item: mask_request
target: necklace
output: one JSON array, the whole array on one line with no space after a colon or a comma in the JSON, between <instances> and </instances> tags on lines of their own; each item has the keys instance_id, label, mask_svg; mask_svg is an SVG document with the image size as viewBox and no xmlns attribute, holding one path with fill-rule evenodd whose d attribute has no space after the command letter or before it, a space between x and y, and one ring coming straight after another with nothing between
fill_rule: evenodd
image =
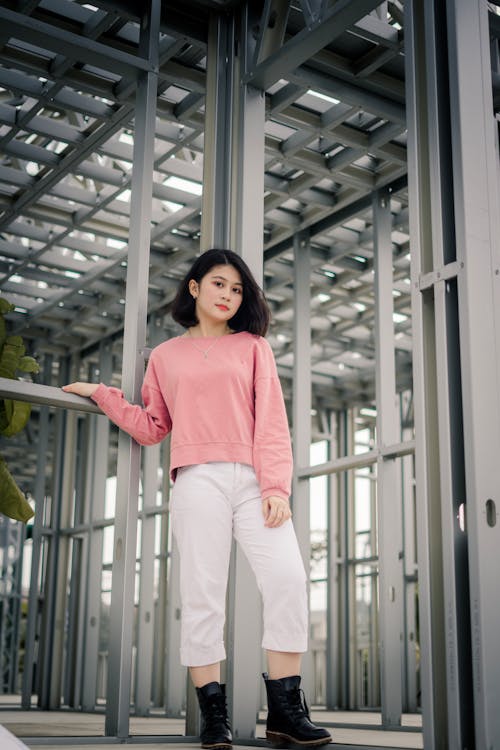
<instances>
[{"instance_id":1,"label":"necklace","mask_svg":"<svg viewBox=\"0 0 500 750\"><path fill-rule=\"evenodd\" d=\"M214 341L210 345L207 349L203 349L196 344L193 340L193 337L191 333L191 329L188 329L188 338L190 338L191 342L195 349L196 349L203 354L205 359L208 359L208 354L211 349L215 346L219 339L225 336L227 334L223 334L220 336L216 337Z\"/></svg>"}]
</instances>

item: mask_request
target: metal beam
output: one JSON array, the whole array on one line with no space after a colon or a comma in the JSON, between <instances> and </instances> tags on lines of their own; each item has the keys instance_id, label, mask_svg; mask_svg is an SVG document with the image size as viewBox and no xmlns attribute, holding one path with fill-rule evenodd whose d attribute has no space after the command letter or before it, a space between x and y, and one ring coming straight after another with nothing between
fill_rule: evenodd
<instances>
[{"instance_id":1,"label":"metal beam","mask_svg":"<svg viewBox=\"0 0 500 750\"><path fill-rule=\"evenodd\" d=\"M294 36L277 52L273 53L246 72L243 82L262 89L266 89L280 79L286 79L289 73L308 60L317 52L332 42L357 21L370 12L380 4L380 0L338 0L333 7L326 10L320 15L315 17L306 28Z\"/></svg>"},{"instance_id":2,"label":"metal beam","mask_svg":"<svg viewBox=\"0 0 500 750\"><path fill-rule=\"evenodd\" d=\"M154 67L149 60L133 55L62 29L54 25L48 24L30 16L22 14L0 7L0 20L9 30L11 37L51 50L69 57L78 57L79 61L91 65L97 65L105 69L122 75L135 77L140 71L145 72L153 71Z\"/></svg>"}]
</instances>

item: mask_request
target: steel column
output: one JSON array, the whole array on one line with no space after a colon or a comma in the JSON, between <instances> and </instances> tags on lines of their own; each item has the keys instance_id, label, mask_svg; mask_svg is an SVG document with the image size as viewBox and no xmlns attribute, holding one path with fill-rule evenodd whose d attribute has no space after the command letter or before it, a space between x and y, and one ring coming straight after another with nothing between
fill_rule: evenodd
<instances>
[{"instance_id":1,"label":"steel column","mask_svg":"<svg viewBox=\"0 0 500 750\"><path fill-rule=\"evenodd\" d=\"M242 8L238 36L237 52L233 60L234 69L232 79L234 87L233 102L232 136L227 146L231 148L232 166L230 238L234 248L245 260L259 284L263 284L263 222L264 200L264 146L265 102L262 93L239 83L247 64L251 39L251 3ZM235 738L254 738L258 710L260 706L261 620L261 602L254 575L246 558L239 546L235 545L233 552L233 563L229 586L229 612L227 632L228 647L227 678L229 689L229 704L232 710L233 731Z\"/></svg>"},{"instance_id":2,"label":"steel column","mask_svg":"<svg viewBox=\"0 0 500 750\"><path fill-rule=\"evenodd\" d=\"M104 519L105 507L106 480L108 472L108 452L110 428L109 420L105 416L89 415L89 449L87 470L86 503L90 528L88 542L89 550L86 573L87 582L85 608L85 626L83 635L85 662L82 678L81 695L82 710L91 711L95 709L97 696L97 685L99 638L101 615L101 599L104 531L102 527L95 527L95 522ZM100 346L98 378L106 383L110 383L112 372L112 356L110 344L104 344Z\"/></svg>"},{"instance_id":3,"label":"steel column","mask_svg":"<svg viewBox=\"0 0 500 750\"><path fill-rule=\"evenodd\" d=\"M500 395L500 301L500 252L498 131L493 109L488 4L483 0L454 0L446 4L447 18L453 165L457 261L459 265L458 292L459 343L461 358L463 421L465 452L466 523L468 542L470 605L476 748L500 749L500 651L498 647L498 631L500 620L500 598L498 594L498 572L500 565L500 526L497 522L500 505Z\"/></svg>"},{"instance_id":4,"label":"steel column","mask_svg":"<svg viewBox=\"0 0 500 750\"><path fill-rule=\"evenodd\" d=\"M297 468L310 465L312 388L311 377L311 327L310 323L311 309L310 289L311 277L311 252L309 236L304 232L294 236L294 305L293 330L294 352L292 410L293 443L295 468L293 477L292 496L293 520L305 567L307 578L308 594L310 590L310 483L308 478L300 479L297 475ZM308 651L304 656L302 670L306 693L311 695L313 691L312 653Z\"/></svg>"},{"instance_id":5,"label":"steel column","mask_svg":"<svg viewBox=\"0 0 500 750\"><path fill-rule=\"evenodd\" d=\"M340 692L340 677L341 655L340 632L341 601L340 594L340 546L341 542L339 477L335 474L330 474L327 479L328 485L327 533L328 557L327 590L327 633L326 656L326 708L331 711L339 706ZM330 411L328 418L330 435L328 449L328 460L338 456L339 432L339 421L337 412Z\"/></svg>"},{"instance_id":6,"label":"steel column","mask_svg":"<svg viewBox=\"0 0 500 750\"><path fill-rule=\"evenodd\" d=\"M157 504L156 497L158 490L158 471L160 464L160 454L161 446L159 444L147 447L143 452L142 509L140 556L140 580L137 627L134 706L136 716L149 716L152 694L152 677L155 658L154 649L155 604L154 599L155 565L155 536L156 514L153 512ZM163 338L162 331L156 326L156 316L151 317L149 342L152 348L159 344Z\"/></svg>"},{"instance_id":7,"label":"steel column","mask_svg":"<svg viewBox=\"0 0 500 750\"><path fill-rule=\"evenodd\" d=\"M402 663L401 658L403 595L401 554L402 550L402 533L400 467L397 458L380 459L377 463L377 511L379 578L379 619L382 722L383 726L400 726L402 713L401 688ZM376 390L377 418L377 441L380 446L391 445L400 440L399 403L396 393L395 357L393 311L393 267L391 233L392 222L389 192L381 189L373 194L374 234L375 296Z\"/></svg>"},{"instance_id":8,"label":"steel column","mask_svg":"<svg viewBox=\"0 0 500 750\"><path fill-rule=\"evenodd\" d=\"M216 247L228 248L230 240L231 171L232 131L231 125L233 102L234 67L234 17L224 14L212 13L209 22L207 53L207 66L205 112L203 187L201 227L201 250Z\"/></svg>"},{"instance_id":9,"label":"steel column","mask_svg":"<svg viewBox=\"0 0 500 750\"><path fill-rule=\"evenodd\" d=\"M465 489L461 383L465 365L460 352L462 335L458 325L462 307L454 278L458 270L455 243L464 228L456 229L465 205L454 205L450 185L456 185L461 169L459 157L451 164L450 142L453 138L458 146L457 158L462 144L461 115L449 111L456 93L450 85L458 61L453 59L447 46L446 11L458 4L427 1L406 5L408 146L409 164L410 232L412 239L412 301L416 454L416 483L421 673L424 745L432 750L438 748L487 747L481 742L474 746L471 683L471 646L468 590L467 537L460 527L460 506L471 499ZM477 40L473 29L471 39L462 49L462 60L469 69L470 46ZM466 113L470 120L478 117L479 110L468 100ZM487 207L489 199L482 194L481 199ZM477 132L478 143L484 137ZM491 425L491 402L488 412ZM468 445L465 460L471 451Z\"/></svg>"},{"instance_id":10,"label":"steel column","mask_svg":"<svg viewBox=\"0 0 500 750\"><path fill-rule=\"evenodd\" d=\"M136 402L140 400L140 389L144 374L144 359L141 353L145 345L148 285L151 202L152 194L155 124L158 71L159 24L161 8L160 0L152 0L141 21L140 40L140 54L152 63L153 70L140 77L136 96L134 149L124 334L122 387L126 397ZM140 469L140 446L122 431L119 437L117 478L117 491L110 624L110 644L106 715L105 734L125 738L129 735L129 716L132 658L132 635L134 603L138 493Z\"/></svg>"},{"instance_id":11,"label":"steel column","mask_svg":"<svg viewBox=\"0 0 500 750\"><path fill-rule=\"evenodd\" d=\"M54 676L57 681L58 676L53 674L53 666L54 634L56 630L56 611L59 544L59 533L61 522L62 489L64 478L64 450L66 434L67 413L57 412L55 420L53 470L50 505L50 532L46 541L48 548L43 576L43 605L40 629L39 652L37 666L37 681L38 703L40 708L47 709L59 707L60 703L60 690L59 697L55 696L55 704L52 704L54 694L52 688ZM60 384L70 381L69 364L67 360L60 360Z\"/></svg>"},{"instance_id":12,"label":"steel column","mask_svg":"<svg viewBox=\"0 0 500 750\"><path fill-rule=\"evenodd\" d=\"M25 644L24 665L22 685L22 708L26 710L31 707L31 697L33 689L35 654L35 642L38 618L39 576L41 556L42 534L45 505L46 473L46 459L49 442L49 406L41 406L39 412L38 443L35 488L34 486L35 512L32 536L32 551L29 594L28 599ZM44 358L43 373L43 381L48 384L51 380L52 362L52 356L47 354Z\"/></svg>"}]
</instances>

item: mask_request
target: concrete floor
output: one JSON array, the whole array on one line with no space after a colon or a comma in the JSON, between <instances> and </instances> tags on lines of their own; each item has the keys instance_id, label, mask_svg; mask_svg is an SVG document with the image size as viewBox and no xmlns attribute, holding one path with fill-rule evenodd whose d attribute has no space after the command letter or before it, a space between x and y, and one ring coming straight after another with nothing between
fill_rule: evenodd
<instances>
[{"instance_id":1,"label":"concrete floor","mask_svg":"<svg viewBox=\"0 0 500 750\"><path fill-rule=\"evenodd\" d=\"M85 713L66 710L59 711L21 710L18 696L0 696L0 750L22 750L19 740L28 748L42 747L48 750L74 750L75 746L86 746L95 750L106 750L118 740L104 737L104 713ZM423 746L420 715L404 715L401 730L382 731L380 714L368 712L329 712L322 710L311 710L311 717L313 721L328 728L332 735L333 741L328 750L346 750L352 748L358 750L379 750L383 748L421 750ZM133 744L134 750L194 750L199 748L198 743L189 743L184 738L184 721L179 719L167 719L159 712L147 717L130 717L130 738L127 743ZM265 713L261 712L256 729L256 738L262 738L262 742L254 743L265 746ZM12 734L9 741L7 731ZM242 750L247 746L239 745Z\"/></svg>"}]
</instances>

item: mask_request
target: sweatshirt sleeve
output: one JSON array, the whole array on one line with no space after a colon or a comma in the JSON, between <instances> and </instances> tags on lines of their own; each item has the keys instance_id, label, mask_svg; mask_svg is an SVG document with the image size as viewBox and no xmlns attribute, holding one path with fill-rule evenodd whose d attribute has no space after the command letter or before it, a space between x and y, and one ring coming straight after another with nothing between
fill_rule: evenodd
<instances>
[{"instance_id":1,"label":"sweatshirt sleeve","mask_svg":"<svg viewBox=\"0 0 500 750\"><path fill-rule=\"evenodd\" d=\"M130 435L141 445L151 445L159 442L170 432L172 425L170 415L160 389L152 356L147 367L141 391L143 406L129 403L120 389L100 384L92 396L92 398L106 415L119 427Z\"/></svg>"},{"instance_id":2,"label":"sweatshirt sleeve","mask_svg":"<svg viewBox=\"0 0 500 750\"><path fill-rule=\"evenodd\" d=\"M253 452L255 469L263 499L272 495L288 499L291 491L291 478L293 463L289 428L284 401L273 353L269 344L265 339L260 338L256 350L254 382L255 400L255 426Z\"/></svg>"}]
</instances>

